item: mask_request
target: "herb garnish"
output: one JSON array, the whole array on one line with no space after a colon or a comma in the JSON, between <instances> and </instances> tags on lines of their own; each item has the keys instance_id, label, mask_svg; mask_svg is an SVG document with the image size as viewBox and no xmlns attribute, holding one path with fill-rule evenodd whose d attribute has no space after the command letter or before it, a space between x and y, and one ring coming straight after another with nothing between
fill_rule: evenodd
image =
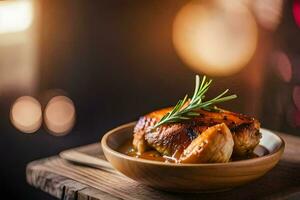
<instances>
[{"instance_id":1,"label":"herb garnish","mask_svg":"<svg viewBox=\"0 0 300 200\"><path fill-rule=\"evenodd\" d=\"M227 89L222 93L216 97L207 101L204 101L205 95L209 88L212 82L212 79L208 80L207 82L206 77L207 76L203 76L202 80L200 85L200 79L199 75L196 75L196 80L194 93L191 99L190 99L187 94L183 99L184 100L179 100L175 107L173 108L174 109L162 117L160 121L153 126L153 130L154 129L164 124L170 123L174 123L182 121L191 119L193 117L201 115L196 111L200 109L208 110L212 111L213 110L217 110L219 109L215 107L215 104L222 102L231 100L237 98L237 95L235 94L228 96L223 96L230 90L228 89Z\"/></svg>"}]
</instances>

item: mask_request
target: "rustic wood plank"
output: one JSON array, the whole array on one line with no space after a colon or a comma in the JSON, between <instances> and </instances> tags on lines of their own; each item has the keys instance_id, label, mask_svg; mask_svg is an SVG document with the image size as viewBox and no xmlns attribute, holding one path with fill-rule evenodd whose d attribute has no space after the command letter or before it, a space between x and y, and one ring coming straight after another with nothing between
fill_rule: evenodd
<instances>
[{"instance_id":1,"label":"rustic wood plank","mask_svg":"<svg viewBox=\"0 0 300 200\"><path fill-rule=\"evenodd\" d=\"M78 192L77 200L119 200L122 198L115 197L112 195L97 189L90 187L89 187L79 191Z\"/></svg>"},{"instance_id":2,"label":"rustic wood plank","mask_svg":"<svg viewBox=\"0 0 300 200\"><path fill-rule=\"evenodd\" d=\"M40 164L44 163L44 161L40 162L41 161L36 161L31 163L27 166L26 173L27 182L33 186L40 189L45 192L48 193L53 196L61 199L63 196L64 181L69 180L69 179L63 176L53 173L39 169L38 168L34 166L38 166Z\"/></svg>"},{"instance_id":3,"label":"rustic wood plank","mask_svg":"<svg viewBox=\"0 0 300 200\"><path fill-rule=\"evenodd\" d=\"M101 199L115 200L120 198L118 198L106 193L79 182L57 174L47 170L45 170L39 166L43 165L49 161L57 159L59 157L51 157L53 158L44 159L32 162L27 167L26 173L27 177L27 181L28 183L57 198L67 200L80 199L82 200Z\"/></svg>"},{"instance_id":4,"label":"rustic wood plank","mask_svg":"<svg viewBox=\"0 0 300 200\"><path fill-rule=\"evenodd\" d=\"M60 199L128 199L183 199L198 199L202 198L209 199L256 199L260 198L271 199L300 199L300 138L295 136L279 134L286 141L286 149L281 160L275 168L259 180L241 187L226 192L206 194L177 194L158 191L138 183L128 178L113 170L102 170L74 164L66 161L58 157L54 157L32 162L27 167L27 181L32 185ZM101 154L101 150L99 144L94 144L77 148L76 151L82 153L102 159Z\"/></svg>"},{"instance_id":5,"label":"rustic wood plank","mask_svg":"<svg viewBox=\"0 0 300 200\"><path fill-rule=\"evenodd\" d=\"M70 200L77 199L78 195L77 192L87 188L90 187L79 182L69 179L63 183L64 187L63 197L61 197L61 199L66 200Z\"/></svg>"}]
</instances>

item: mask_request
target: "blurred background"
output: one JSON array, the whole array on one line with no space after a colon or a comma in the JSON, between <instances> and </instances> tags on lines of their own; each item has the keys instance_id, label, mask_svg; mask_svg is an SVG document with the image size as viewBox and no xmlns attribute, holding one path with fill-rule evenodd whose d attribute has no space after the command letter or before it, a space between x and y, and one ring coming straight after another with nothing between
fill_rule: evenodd
<instances>
[{"instance_id":1,"label":"blurred background","mask_svg":"<svg viewBox=\"0 0 300 200\"><path fill-rule=\"evenodd\" d=\"M217 0L204 1L182 0L149 1L133 0L100 0L96 1L72 0L59 1L55 0L1 0L0 5L0 113L1 119L0 128L1 170L0 174L2 195L9 194L12 199L53 199L26 184L25 173L26 164L33 160L57 154L64 149L100 141L102 135L107 131L121 124L135 120L140 116L155 109L175 104L179 98L193 91L195 74L206 74L215 80L209 94L213 96L228 88L240 97L236 100L223 104L224 108L237 112L241 112L259 118L263 127L300 136L300 0L239 0L235 1Z\"/></svg>"}]
</instances>

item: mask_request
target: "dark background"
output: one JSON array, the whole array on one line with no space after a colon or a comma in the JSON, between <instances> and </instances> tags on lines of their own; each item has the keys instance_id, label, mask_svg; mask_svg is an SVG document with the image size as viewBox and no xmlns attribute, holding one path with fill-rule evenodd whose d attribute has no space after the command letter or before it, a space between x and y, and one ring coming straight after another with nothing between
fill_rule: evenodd
<instances>
[{"instance_id":1,"label":"dark background","mask_svg":"<svg viewBox=\"0 0 300 200\"><path fill-rule=\"evenodd\" d=\"M134 0L128 1L122 0L80 1L68 0L62 1L44 0L37 3L40 14L38 20L39 27L38 42L38 83L37 90L32 95L42 102L43 107L46 103L45 94L47 90L60 89L74 102L77 115L75 127L68 135L61 137L51 136L43 127L34 134L25 134L14 128L9 119L9 109L15 98L27 94L21 92L9 94L1 97L1 129L0 150L2 157L0 170L2 195L7 194L13 199L51 199L53 198L31 187L26 183L25 174L26 164L33 160L54 155L65 149L99 141L104 133L110 129L121 124L135 120L140 116L155 109L172 105L187 92L191 94L194 84L194 75L197 73L186 66L177 55L174 49L171 36L173 20L179 9L188 1L176 0L167 0L163 1L155 0L148 1ZM261 120L264 127L299 135L299 127L290 126L286 120L285 111L293 102L290 94L294 85L299 83L299 78L294 74L291 83L283 83L275 74L268 59L269 50L264 52L263 68L252 68L255 59L239 73L229 77L215 78L215 86L210 95L216 94L225 88L231 88L233 93L239 94L239 100L224 104L224 107L235 111L253 115ZM292 1L286 1L284 6L282 21L275 32L270 32L260 29L260 46L265 46L264 39L268 40L270 49L282 48L292 55L299 53L299 30L293 21L291 10ZM254 92L258 89L251 86L251 77L257 73L262 74L260 77L259 94Z\"/></svg>"}]
</instances>

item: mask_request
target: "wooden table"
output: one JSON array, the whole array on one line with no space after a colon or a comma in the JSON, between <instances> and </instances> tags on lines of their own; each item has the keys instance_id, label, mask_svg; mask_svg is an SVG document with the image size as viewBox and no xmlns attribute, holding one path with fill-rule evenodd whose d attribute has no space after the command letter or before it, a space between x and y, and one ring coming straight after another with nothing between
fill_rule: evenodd
<instances>
[{"instance_id":1,"label":"wooden table","mask_svg":"<svg viewBox=\"0 0 300 200\"><path fill-rule=\"evenodd\" d=\"M281 160L275 168L257 181L228 191L216 193L198 194L178 194L162 192L138 183L109 168L102 170L76 164L65 160L57 156L43 159L29 163L26 170L27 178L28 183L35 187L40 189L60 199L83 200L99 199L103 200L120 199L184 199L249 199L300 199L300 137L293 136L285 134L278 134L286 141L286 146L284 154ZM103 157L99 144L93 144L78 148L73 151L87 153L98 159Z\"/></svg>"}]
</instances>

